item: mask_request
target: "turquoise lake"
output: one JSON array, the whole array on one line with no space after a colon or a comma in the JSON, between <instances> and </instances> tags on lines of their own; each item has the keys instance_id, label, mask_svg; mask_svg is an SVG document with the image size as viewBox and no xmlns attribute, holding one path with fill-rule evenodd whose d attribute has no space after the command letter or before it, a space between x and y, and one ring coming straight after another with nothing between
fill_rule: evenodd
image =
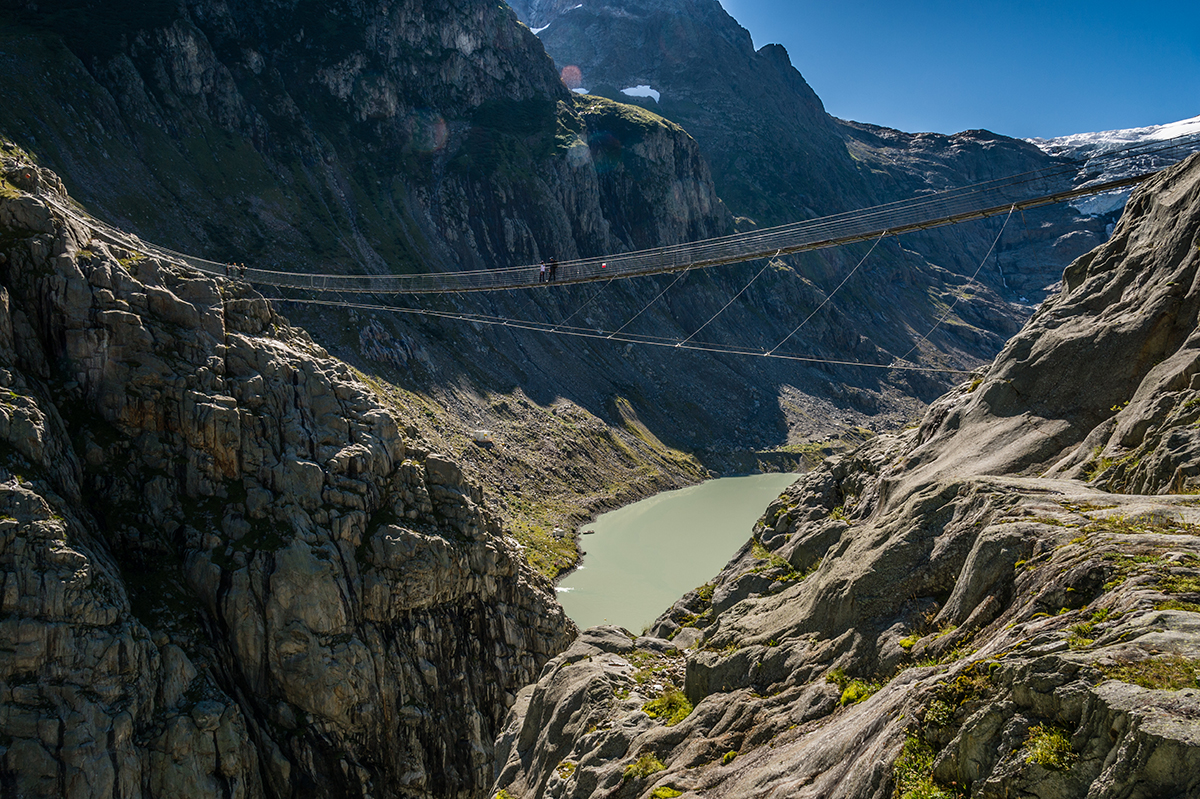
<instances>
[{"instance_id":1,"label":"turquoise lake","mask_svg":"<svg viewBox=\"0 0 1200 799\"><path fill-rule=\"evenodd\" d=\"M754 523L777 496L798 477L793 474L764 474L722 478L658 495L605 514L581 529L595 533L581 536L581 547L586 553L579 568L559 582L558 601L581 629L602 624L617 624L637 634L689 590L713 578L751 534Z\"/></svg>"}]
</instances>

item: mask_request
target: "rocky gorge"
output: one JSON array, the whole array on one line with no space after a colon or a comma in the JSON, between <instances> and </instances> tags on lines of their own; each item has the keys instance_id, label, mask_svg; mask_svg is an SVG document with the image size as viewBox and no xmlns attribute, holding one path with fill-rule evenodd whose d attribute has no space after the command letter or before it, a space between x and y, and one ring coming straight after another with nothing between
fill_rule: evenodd
<instances>
[{"instance_id":1,"label":"rocky gorge","mask_svg":"<svg viewBox=\"0 0 1200 799\"><path fill-rule=\"evenodd\" d=\"M745 292L760 263L690 275L678 294L665 279L495 298L435 297L425 309L564 320L615 330L638 314L649 330L682 339L713 319L712 334L773 342L820 309L798 347L871 364L920 343L930 362L964 369L998 359L943 397L947 378L642 349L298 301L146 253L137 236L208 258L311 272L438 271L616 252L749 229L785 212L811 216L1047 164L1036 148L986 132L912 135L829 118L780 47L754 51L743 30L713 17L739 80L769 78L781 115L734 109L730 93L713 100L757 136L730 162L717 130L669 93L657 110L570 92L539 41L506 5L481 2L16 2L0 12L0 244L0 796L759 796L1193 797L1197 792L1197 378L1197 164L1194 160L1141 190L1106 245L1110 220L1061 209L1036 215L972 283L997 221L885 243L845 296L832 289L867 250L774 261ZM576 560L575 524L599 510L727 468L802 462L816 467L772 505L728 566L637 635L620 629L574 630L546 579ZM644 22L715 13L716 2L645 2ZM871 425L895 429L928 402L922 423L821 463ZM597 12L574 4L515 4L520 14ZM965 292L972 293L929 342L920 337ZM130 232L101 231L80 206Z\"/></svg>"},{"instance_id":2,"label":"rocky gorge","mask_svg":"<svg viewBox=\"0 0 1200 799\"><path fill-rule=\"evenodd\" d=\"M931 796L1192 797L1199 788L1200 538L1196 323L1200 309L1200 156L1139 190L1111 242L1068 268L1062 294L1046 304L989 368L934 403L919 427L878 438L813 470L773 503L726 569L666 611L642 637L614 627L575 632L515 541L502 534L481 491L451 461L429 452L386 394L328 355L244 284L213 279L101 240L55 207L65 199L53 172L6 159L0 221L3 227L4 481L0 783L15 796L679 796Z\"/></svg>"}]
</instances>

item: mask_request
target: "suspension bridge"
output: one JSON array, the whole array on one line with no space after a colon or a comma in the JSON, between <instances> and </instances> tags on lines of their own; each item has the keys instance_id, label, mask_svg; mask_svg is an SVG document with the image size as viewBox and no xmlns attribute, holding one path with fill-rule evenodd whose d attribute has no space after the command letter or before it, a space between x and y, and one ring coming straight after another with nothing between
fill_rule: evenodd
<instances>
[{"instance_id":1,"label":"suspension bridge","mask_svg":"<svg viewBox=\"0 0 1200 799\"><path fill-rule=\"evenodd\" d=\"M1158 173L1152 172L1072 188L1047 190L1071 180L1079 182L1077 163L1049 168L801 222L700 241L559 262L553 285L568 285L694 270L841 246L1061 203L1082 197L1127 189ZM416 295L525 289L541 286L538 264L490 269L403 274L320 274L239 267L236 276L255 285L320 292ZM1168 158L1172 152L1186 152L1200 143L1200 136L1193 134L1126 148L1089 162L1094 168L1112 169L1152 155ZM202 272L228 277L230 265L196 257L139 241L146 254L184 262ZM87 223L120 237L120 245L129 248L128 236L88 216Z\"/></svg>"},{"instance_id":2,"label":"suspension bridge","mask_svg":"<svg viewBox=\"0 0 1200 799\"><path fill-rule=\"evenodd\" d=\"M884 238L1005 214L1005 221L968 285L978 277L1014 213L1092 195L1128 190L1159 173L1154 171L1108 180L1081 174L1079 164L1071 163L844 213L746 233L626 253L559 262L555 281L541 282L538 264L485 270L400 274L317 274L267 270L206 260L143 242L84 213L81 209L53 202L60 210L86 222L98 237L149 256L181 262L204 273L240 279L258 286L297 290L306 296L281 296L276 299L290 303L405 314L523 330L705 352L878 369L965 374L965 370L923 366L907 361L950 315L961 300L961 294L905 355L891 357L889 364L814 357L778 351L823 308L865 262ZM863 258L806 318L770 350L693 340L755 282L774 257L870 241L875 242ZM711 318L684 339L625 332L627 327L690 271L765 258L764 267ZM580 284L604 280L604 286L567 317L557 322L515 319L474 313L349 300L345 295L418 295L500 291ZM615 331L567 324L598 298L614 280L677 272L675 280ZM1148 156L1176 162L1200 145L1200 135L1192 134L1133 146L1090 160L1089 167L1113 171L1143 163ZM1060 188L1065 182L1084 185L1066 189Z\"/></svg>"}]
</instances>

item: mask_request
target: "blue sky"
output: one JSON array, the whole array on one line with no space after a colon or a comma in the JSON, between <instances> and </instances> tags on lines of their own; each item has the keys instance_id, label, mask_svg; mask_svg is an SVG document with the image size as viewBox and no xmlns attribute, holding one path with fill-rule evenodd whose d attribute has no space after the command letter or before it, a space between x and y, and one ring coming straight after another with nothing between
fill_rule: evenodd
<instances>
[{"instance_id":1,"label":"blue sky","mask_svg":"<svg viewBox=\"0 0 1200 799\"><path fill-rule=\"evenodd\" d=\"M786 46L793 62L835 116L916 132L929 131L948 133L980 127L1015 137L1051 136L1162 124L1200 115L1200 2L1146 0L1083 2L992 0L887 2L883 0L720 0L725 9L752 34L756 48L775 41Z\"/></svg>"}]
</instances>

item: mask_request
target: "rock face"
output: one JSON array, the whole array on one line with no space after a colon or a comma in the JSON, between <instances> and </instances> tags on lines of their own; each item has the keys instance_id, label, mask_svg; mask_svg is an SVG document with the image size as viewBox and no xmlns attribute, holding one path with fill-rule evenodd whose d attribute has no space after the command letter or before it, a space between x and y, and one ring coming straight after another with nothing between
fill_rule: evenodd
<instances>
[{"instance_id":1,"label":"rock face","mask_svg":"<svg viewBox=\"0 0 1200 799\"><path fill-rule=\"evenodd\" d=\"M618 4L554 6L565 13L538 40L505 5L480 0L294 3L188 1L184 3L81 5L61 14L27 1L0 8L0 63L11 79L0 83L0 129L56 170L92 212L153 242L217 260L322 272L478 269L649 247L729 233L736 222L717 194L762 225L830 213L1048 163L1034 147L983 134L921 137L842 125L829 117L780 47L754 52L748 36L713 1L645 4L636 14ZM598 297L591 286L488 297L420 299L417 310L473 312L496 318L563 322L587 331L620 330L669 342L689 338L759 350L780 349L805 358L884 364L918 346L938 364L971 368L997 353L1068 259L1101 241L1104 223L1050 219L1039 211L1015 235L1009 230L976 287L969 280L1000 228L996 220L956 228L952 235L883 242L848 284L827 301L868 247L712 270L685 278L616 283ZM619 431L623 401L666 446L695 452L719 469L726 453L836 437L859 424L898 425L947 388L943 377L793 361L739 357L464 324L377 309L364 321L405 346L376 363L378 332L365 344L343 334L352 323L344 311L293 306L288 313L338 356L490 426L499 420L481 396L524 394L545 409L560 398ZM661 54L652 83L670 76L670 89L652 115L570 93L543 47L566 20L581 13L653 25L615 30L606 41L648 44L620 55ZM657 488L693 480L694 469L655 468ZM953 298L969 291L976 296L922 342Z\"/></svg>"},{"instance_id":2,"label":"rock face","mask_svg":"<svg viewBox=\"0 0 1200 799\"><path fill-rule=\"evenodd\" d=\"M602 3L514 0L512 7L536 32L559 67L579 76L579 85L591 92L644 105L682 125L696 138L711 167L718 191L734 214L766 226L832 214L1062 164L1029 143L979 130L949 135L904 132L831 118L782 45L768 43L756 50L750 36L716 0L611 0ZM1023 219L1024 234L1002 240L1003 265L986 271L979 280L1009 302L1037 303L1071 260L1102 242L1109 219L1091 220L1067 208L1055 208ZM886 253L889 258L918 273L927 272L932 264L958 274L973 272L995 234L995 227L904 237L906 252ZM638 98L623 91L645 85L656 91L654 98ZM1071 176L1068 169L1050 190L1068 187ZM912 257L912 250L921 253L931 264Z\"/></svg>"},{"instance_id":3,"label":"rock face","mask_svg":"<svg viewBox=\"0 0 1200 799\"><path fill-rule=\"evenodd\" d=\"M423 449L389 407L343 363L332 359L249 288L136 254L115 237L98 235L59 212L69 201L52 172L6 158L0 188L0 456L0 786L13 796L481 796L491 781L492 743L514 694L575 636L548 583L531 571L516 541L505 536L457 465Z\"/></svg>"},{"instance_id":4,"label":"rock face","mask_svg":"<svg viewBox=\"0 0 1200 799\"><path fill-rule=\"evenodd\" d=\"M23 2L4 12L11 18L3 56L20 77L5 88L12 106L0 129L58 166L80 199L111 222L135 226L148 238L226 261L279 262L288 251L288 269L400 271L498 267L641 247L726 233L730 220L714 193L689 137L674 126L646 126L636 168L607 176L654 211L654 239L612 226L614 207L601 186L588 144L591 132L536 38L501 4L469 0L380 4L353 0L316 4L190 2L101 14L83 7L72 22ZM76 138L78 120L54 108L53 91L28 70L74 88L79 116L104 121L98 135ZM690 185L671 206L658 206L658 193L640 194L641 182L676 178L675 159ZM118 35L102 44L76 26L109 25Z\"/></svg>"},{"instance_id":5,"label":"rock face","mask_svg":"<svg viewBox=\"0 0 1200 799\"><path fill-rule=\"evenodd\" d=\"M750 540L714 580L683 597L642 639L608 628L586 631L519 696L499 742L496 787L512 795L565 797L679 795L877 798L892 796L1192 797L1200 791L1200 521L1190 480L1200 444L1191 434L1200 400L1195 343L1200 304L1200 155L1139 189L1111 241L1067 269L1062 294L1049 301L984 374L935 402L919 428L878 439L800 479L769 507Z\"/></svg>"}]
</instances>

